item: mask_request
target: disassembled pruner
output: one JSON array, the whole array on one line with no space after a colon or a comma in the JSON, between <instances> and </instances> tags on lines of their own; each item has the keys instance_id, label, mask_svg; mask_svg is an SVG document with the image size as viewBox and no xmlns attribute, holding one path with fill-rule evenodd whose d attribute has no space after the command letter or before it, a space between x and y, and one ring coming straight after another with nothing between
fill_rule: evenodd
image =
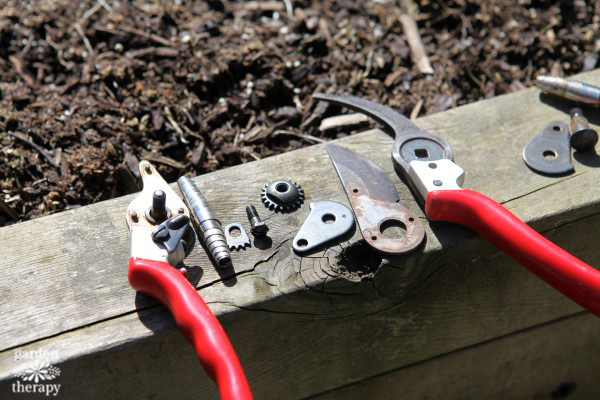
<instances>
[{"instance_id":1,"label":"disassembled pruner","mask_svg":"<svg viewBox=\"0 0 600 400\"><path fill-rule=\"evenodd\" d=\"M160 233L162 226L166 227L165 221L169 218L180 215L185 216L185 230L189 225L189 211L183 202L163 179L149 162L142 160L139 164L140 174L144 184L143 191L129 204L126 217L132 236L131 258L140 258L166 263L172 266L179 264L186 256L181 239L183 235L177 235L178 240L174 241L171 234L167 235L171 240L164 240L166 235Z\"/></svg>"},{"instance_id":2,"label":"disassembled pruner","mask_svg":"<svg viewBox=\"0 0 600 400\"><path fill-rule=\"evenodd\" d=\"M425 235L423 225L415 215L399 204L399 197L396 187L384 171L372 161L358 155L352 151L342 147L327 143L326 149L335 167L355 214L361 232L367 244L376 250L389 255L398 255L405 254L415 249L423 240ZM401 228L404 232L401 238L391 238L384 235L385 228L394 226Z\"/></svg>"},{"instance_id":3,"label":"disassembled pruner","mask_svg":"<svg viewBox=\"0 0 600 400\"><path fill-rule=\"evenodd\" d=\"M131 232L131 254L128 273L129 282L134 289L153 297L169 308L182 334L193 346L205 370L210 372L211 377L216 381L223 399L251 399L252 395L241 365L225 332L194 286L185 278L186 268L174 269L186 256L182 239L189 225L189 210L183 202L149 162L141 161L138 166L143 180L143 191L129 204L126 214L127 223Z\"/></svg>"},{"instance_id":4,"label":"disassembled pruner","mask_svg":"<svg viewBox=\"0 0 600 400\"><path fill-rule=\"evenodd\" d=\"M310 204L310 213L299 231L295 237L292 244L294 251L298 254L307 254L321 248L328 243L344 236L348 234L354 226L354 216L351 210L344 205L338 202L327 200L314 202Z\"/></svg>"},{"instance_id":5,"label":"disassembled pruner","mask_svg":"<svg viewBox=\"0 0 600 400\"><path fill-rule=\"evenodd\" d=\"M424 210L429 220L452 222L463 225L477 232L557 290L596 315L600 317L600 271L591 267L549 241L529 227L501 205L479 193L461 188L464 177L464 170L452 161L448 145L441 139L421 130L408 119L388 107L355 97L347 96L318 95L314 98L333 102L375 117L395 133L396 138L392 155L396 165L424 203ZM405 133L411 140L406 140Z\"/></svg>"},{"instance_id":6,"label":"disassembled pruner","mask_svg":"<svg viewBox=\"0 0 600 400\"><path fill-rule=\"evenodd\" d=\"M541 131L537 133L534 137L525 147L523 151L523 160L531 169L537 172L549 175L562 175L575 171L571 161L571 150L569 135L569 127L565 124L559 121L552 121Z\"/></svg>"},{"instance_id":7,"label":"disassembled pruner","mask_svg":"<svg viewBox=\"0 0 600 400\"><path fill-rule=\"evenodd\" d=\"M250 239L246 231L242 225L238 223L231 223L224 228L225 236L230 250L240 250L246 247L251 245ZM238 230L239 234L235 235Z\"/></svg>"}]
</instances>

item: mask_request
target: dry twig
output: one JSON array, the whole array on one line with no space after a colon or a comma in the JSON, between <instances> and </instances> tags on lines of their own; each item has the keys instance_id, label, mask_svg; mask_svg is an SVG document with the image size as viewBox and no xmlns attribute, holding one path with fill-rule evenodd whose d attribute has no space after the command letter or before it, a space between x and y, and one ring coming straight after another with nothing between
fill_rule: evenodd
<instances>
[{"instance_id":1,"label":"dry twig","mask_svg":"<svg viewBox=\"0 0 600 400\"><path fill-rule=\"evenodd\" d=\"M411 56L420 72L426 74L433 74L433 71L426 53L414 18L406 14L404 14L399 17L411 51Z\"/></svg>"}]
</instances>

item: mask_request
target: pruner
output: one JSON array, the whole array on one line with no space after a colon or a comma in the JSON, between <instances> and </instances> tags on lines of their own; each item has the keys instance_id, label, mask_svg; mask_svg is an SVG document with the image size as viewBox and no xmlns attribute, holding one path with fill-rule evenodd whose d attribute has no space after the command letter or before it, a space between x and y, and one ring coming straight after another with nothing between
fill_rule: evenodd
<instances>
[{"instance_id":1,"label":"pruner","mask_svg":"<svg viewBox=\"0 0 600 400\"><path fill-rule=\"evenodd\" d=\"M391 156L395 166L424 206L425 213L430 220L456 223L474 230L547 283L600 318L600 272L549 241L520 220L508 210L493 200L475 191L462 189L464 170L452 161L452 150L446 141L419 128L412 122L391 108L358 97L321 94L314 94L315 99L327 101L366 114L384 125L396 134Z\"/></svg>"},{"instance_id":2,"label":"pruner","mask_svg":"<svg viewBox=\"0 0 600 400\"><path fill-rule=\"evenodd\" d=\"M205 370L218 385L222 399L251 399L252 395L241 365L225 332L194 286L186 278L186 268L175 269L187 257L183 239L190 224L189 210L184 203L164 180L149 162L141 161L138 166L143 182L143 190L128 206L126 218L131 234L131 255L128 274L130 284L136 290L153 297L169 308L182 334L193 346Z\"/></svg>"}]
</instances>

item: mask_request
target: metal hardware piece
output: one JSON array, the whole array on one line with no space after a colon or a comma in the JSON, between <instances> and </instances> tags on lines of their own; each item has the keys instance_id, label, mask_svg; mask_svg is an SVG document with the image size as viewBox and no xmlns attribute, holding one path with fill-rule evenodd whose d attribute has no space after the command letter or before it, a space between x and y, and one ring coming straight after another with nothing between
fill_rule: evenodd
<instances>
[{"instance_id":1,"label":"metal hardware piece","mask_svg":"<svg viewBox=\"0 0 600 400\"><path fill-rule=\"evenodd\" d=\"M182 240L189 227L190 219L187 215L178 215L167 220L153 229L152 236L153 240L158 243L163 243L166 249L170 253L175 252L179 244L183 243L185 248L185 242Z\"/></svg>"},{"instance_id":2,"label":"metal hardware piece","mask_svg":"<svg viewBox=\"0 0 600 400\"><path fill-rule=\"evenodd\" d=\"M344 205L335 201L325 200L314 202L309 205L311 212L303 224L293 241L293 248L296 253L301 254L306 254L321 248L326 244L339 238L349 233L355 225L354 219L354 215L350 209Z\"/></svg>"},{"instance_id":3,"label":"metal hardware piece","mask_svg":"<svg viewBox=\"0 0 600 400\"><path fill-rule=\"evenodd\" d=\"M452 149L444 139L433 135L417 127L413 122L389 107L359 97L340 95L331 95L320 93L314 93L313 98L333 103L367 115L393 131L395 138L392 153L392 159L397 170L399 169L406 182L411 182L408 172L410 162L414 160L429 161L444 159L452 159Z\"/></svg>"},{"instance_id":4,"label":"metal hardware piece","mask_svg":"<svg viewBox=\"0 0 600 400\"><path fill-rule=\"evenodd\" d=\"M152 195L152 203L151 207L146 210L145 216L148 221L153 224L159 224L171 217L171 212L166 207L166 193L162 190L155 190Z\"/></svg>"},{"instance_id":5,"label":"metal hardware piece","mask_svg":"<svg viewBox=\"0 0 600 400\"><path fill-rule=\"evenodd\" d=\"M269 229L269 228L265 222L260 218L256 209L253 205L250 204L246 206L246 210L247 216L251 225L251 232L254 236L261 237L265 237Z\"/></svg>"},{"instance_id":6,"label":"metal hardware piece","mask_svg":"<svg viewBox=\"0 0 600 400\"><path fill-rule=\"evenodd\" d=\"M571 133L570 140L571 147L579 151L586 151L594 148L598 141L598 134L590 125L588 121L584 116L582 110L578 108L573 108L570 112L571 119L570 128Z\"/></svg>"},{"instance_id":7,"label":"metal hardware piece","mask_svg":"<svg viewBox=\"0 0 600 400\"><path fill-rule=\"evenodd\" d=\"M190 178L183 176L178 179L177 183L183 195L185 202L191 211L191 216L199 233L198 236L202 241L218 266L223 267L229 267L231 264L231 259L230 250L220 223L216 218L212 212L207 201Z\"/></svg>"},{"instance_id":8,"label":"metal hardware piece","mask_svg":"<svg viewBox=\"0 0 600 400\"><path fill-rule=\"evenodd\" d=\"M268 208L277 212L290 212L295 210L300 207L304 200L304 192L301 186L289 180L276 180L264 186L261 195L262 202Z\"/></svg>"},{"instance_id":9,"label":"metal hardware piece","mask_svg":"<svg viewBox=\"0 0 600 400\"><path fill-rule=\"evenodd\" d=\"M241 224L237 223L231 223L225 227L225 236L230 250L239 250L243 249L247 246L250 246L250 239L244 228ZM239 235L235 236L232 234L237 230L239 230Z\"/></svg>"},{"instance_id":10,"label":"metal hardware piece","mask_svg":"<svg viewBox=\"0 0 600 400\"><path fill-rule=\"evenodd\" d=\"M566 79L554 76L549 76L538 76L534 84L544 92L553 94L570 100L595 106L600 105L600 87L598 87L580 82Z\"/></svg>"},{"instance_id":11,"label":"metal hardware piece","mask_svg":"<svg viewBox=\"0 0 600 400\"><path fill-rule=\"evenodd\" d=\"M356 217L361 232L366 242L373 248L385 254L398 255L407 253L415 249L422 241L425 235L423 226L419 219L411 212L399 204L399 197L396 187L384 171L372 161L359 155L348 149L327 143L326 149L341 181ZM384 231L391 227L398 227L404 232L401 238L389 238L384 235Z\"/></svg>"},{"instance_id":12,"label":"metal hardware piece","mask_svg":"<svg viewBox=\"0 0 600 400\"><path fill-rule=\"evenodd\" d=\"M575 171L571 161L569 134L569 129L567 125L559 121L552 121L541 131L537 133L533 139L526 145L523 151L523 158L526 164L533 170L542 174L555 175L560 175L569 173Z\"/></svg>"}]
</instances>

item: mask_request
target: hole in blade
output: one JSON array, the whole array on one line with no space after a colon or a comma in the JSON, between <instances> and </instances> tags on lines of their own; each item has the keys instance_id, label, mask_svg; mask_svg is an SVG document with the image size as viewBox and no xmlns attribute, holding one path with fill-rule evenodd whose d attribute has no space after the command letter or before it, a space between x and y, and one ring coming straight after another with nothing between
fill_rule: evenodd
<instances>
[{"instance_id":1,"label":"hole in blade","mask_svg":"<svg viewBox=\"0 0 600 400\"><path fill-rule=\"evenodd\" d=\"M388 220L381 223L380 230L383 236L389 239L399 239L403 237L406 233L407 228L405 224L400 221L396 220Z\"/></svg>"},{"instance_id":2,"label":"hole in blade","mask_svg":"<svg viewBox=\"0 0 600 400\"><path fill-rule=\"evenodd\" d=\"M557 153L555 151L551 150L545 150L542 155L545 160L552 160L556 158L557 157Z\"/></svg>"},{"instance_id":3,"label":"hole in blade","mask_svg":"<svg viewBox=\"0 0 600 400\"><path fill-rule=\"evenodd\" d=\"M307 240L303 239L300 239L297 241L297 245L300 247L306 247L308 244Z\"/></svg>"}]
</instances>

